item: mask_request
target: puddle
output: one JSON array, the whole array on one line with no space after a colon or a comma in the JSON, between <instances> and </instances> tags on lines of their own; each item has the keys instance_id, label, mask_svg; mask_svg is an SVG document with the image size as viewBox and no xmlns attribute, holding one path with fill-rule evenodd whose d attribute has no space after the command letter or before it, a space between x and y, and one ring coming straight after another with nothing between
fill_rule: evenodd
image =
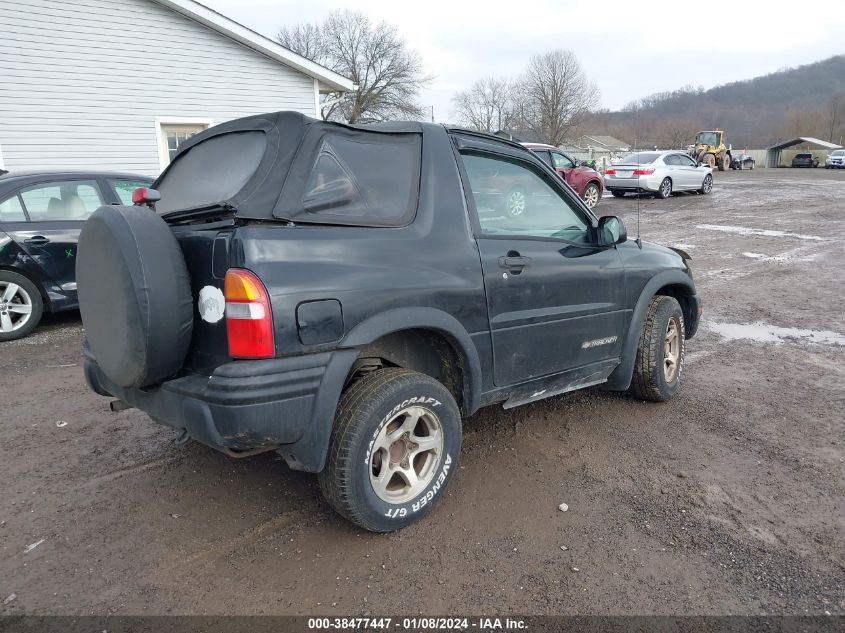
<instances>
[{"instance_id":1,"label":"puddle","mask_svg":"<svg viewBox=\"0 0 845 633\"><path fill-rule=\"evenodd\" d=\"M825 238L809 235L805 235L775 230L768 230L722 225L703 224L697 226L698 229L710 230L743 235L750 235L768 237L786 237L814 241L826 241Z\"/></svg>"},{"instance_id":2,"label":"puddle","mask_svg":"<svg viewBox=\"0 0 845 633\"><path fill-rule=\"evenodd\" d=\"M767 343L783 343L789 341L798 341L821 344L845 346L845 335L832 331L781 327L759 322L748 324L741 324L710 322L705 322L705 327L710 330L729 340L744 339Z\"/></svg>"}]
</instances>

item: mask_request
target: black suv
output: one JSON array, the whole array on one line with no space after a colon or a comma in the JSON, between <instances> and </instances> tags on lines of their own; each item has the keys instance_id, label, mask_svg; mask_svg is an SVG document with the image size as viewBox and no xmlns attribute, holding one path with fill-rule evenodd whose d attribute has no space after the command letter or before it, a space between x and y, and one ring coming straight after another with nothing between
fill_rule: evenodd
<instances>
[{"instance_id":1,"label":"black suv","mask_svg":"<svg viewBox=\"0 0 845 633\"><path fill-rule=\"evenodd\" d=\"M81 309L86 332L85 378L96 393L117 398L112 408L136 407L190 437L236 458L276 449L292 468L317 473L326 499L340 514L366 529L390 532L427 514L458 468L462 417L497 402L508 408L595 384L661 402L679 391L685 342L697 331L700 307L686 253L628 239L622 222L614 217L597 218L554 172L524 147L492 136L415 122L351 126L312 120L294 113L278 113L246 118L216 126L186 141L152 189L136 192L139 206L102 207L90 218L81 236L77 266ZM533 196L532 212L514 217L502 211L502 198L516 179Z\"/></svg>"}]
</instances>

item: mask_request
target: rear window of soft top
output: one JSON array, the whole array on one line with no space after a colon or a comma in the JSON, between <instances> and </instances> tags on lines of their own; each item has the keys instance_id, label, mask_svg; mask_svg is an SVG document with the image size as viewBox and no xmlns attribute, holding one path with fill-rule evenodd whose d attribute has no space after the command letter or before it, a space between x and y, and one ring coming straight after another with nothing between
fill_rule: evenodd
<instances>
[{"instance_id":1,"label":"rear window of soft top","mask_svg":"<svg viewBox=\"0 0 845 633\"><path fill-rule=\"evenodd\" d=\"M161 214L210 206L227 200L239 192L256 171L266 150L266 134L262 131L251 130L231 132L210 137L188 149L185 153L179 154L157 184L162 200L156 204L156 211Z\"/></svg>"}]
</instances>

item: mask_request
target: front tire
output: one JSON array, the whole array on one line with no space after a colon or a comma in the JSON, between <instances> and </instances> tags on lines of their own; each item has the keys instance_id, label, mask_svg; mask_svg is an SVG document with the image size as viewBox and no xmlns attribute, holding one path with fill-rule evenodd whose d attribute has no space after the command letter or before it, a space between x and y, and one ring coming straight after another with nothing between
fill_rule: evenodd
<instances>
[{"instance_id":1,"label":"front tire","mask_svg":"<svg viewBox=\"0 0 845 633\"><path fill-rule=\"evenodd\" d=\"M43 313L43 301L37 286L26 277L14 272L5 270L0 272L0 342L15 340L25 337L33 331L40 321Z\"/></svg>"},{"instance_id":2,"label":"front tire","mask_svg":"<svg viewBox=\"0 0 845 633\"><path fill-rule=\"evenodd\" d=\"M601 194L598 186L594 183L589 183L585 189L583 196L583 200L586 206L591 209L597 205Z\"/></svg>"},{"instance_id":3,"label":"front tire","mask_svg":"<svg viewBox=\"0 0 845 633\"><path fill-rule=\"evenodd\" d=\"M460 412L452 395L440 382L426 375L400 368L387 368L366 375L344 392L338 405L326 466L318 478L324 497L340 515L364 529L376 532L388 532L400 529L425 516L439 499L457 469L462 436Z\"/></svg>"},{"instance_id":4,"label":"front tire","mask_svg":"<svg viewBox=\"0 0 845 633\"><path fill-rule=\"evenodd\" d=\"M711 174L707 174L704 179L701 188L697 191L701 194L707 194L711 193L712 189L712 184L713 182Z\"/></svg>"},{"instance_id":5,"label":"front tire","mask_svg":"<svg viewBox=\"0 0 845 633\"><path fill-rule=\"evenodd\" d=\"M671 179L667 177L663 179L657 191L656 196L661 199L665 199L671 196L673 187Z\"/></svg>"},{"instance_id":6,"label":"front tire","mask_svg":"<svg viewBox=\"0 0 845 633\"><path fill-rule=\"evenodd\" d=\"M658 295L652 298L648 306L638 346L630 392L644 400L663 402L675 395L680 388L685 341L684 318L680 305L673 297Z\"/></svg>"}]
</instances>

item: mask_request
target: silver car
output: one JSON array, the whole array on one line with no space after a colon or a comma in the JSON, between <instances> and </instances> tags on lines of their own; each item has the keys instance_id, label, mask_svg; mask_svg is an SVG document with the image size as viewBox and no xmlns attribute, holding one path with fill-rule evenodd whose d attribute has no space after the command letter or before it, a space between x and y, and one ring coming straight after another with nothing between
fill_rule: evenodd
<instances>
[{"instance_id":1,"label":"silver car","mask_svg":"<svg viewBox=\"0 0 845 633\"><path fill-rule=\"evenodd\" d=\"M633 153L616 161L604 173L605 188L618 198L629 192L655 193L659 198L668 198L674 191L697 191L703 194L709 194L712 189L713 180L711 167L699 164L686 153L679 151L649 151Z\"/></svg>"},{"instance_id":2,"label":"silver car","mask_svg":"<svg viewBox=\"0 0 845 633\"><path fill-rule=\"evenodd\" d=\"M829 154L825 161L825 168L831 169L832 168L845 168L845 148L840 150L836 150Z\"/></svg>"}]
</instances>

